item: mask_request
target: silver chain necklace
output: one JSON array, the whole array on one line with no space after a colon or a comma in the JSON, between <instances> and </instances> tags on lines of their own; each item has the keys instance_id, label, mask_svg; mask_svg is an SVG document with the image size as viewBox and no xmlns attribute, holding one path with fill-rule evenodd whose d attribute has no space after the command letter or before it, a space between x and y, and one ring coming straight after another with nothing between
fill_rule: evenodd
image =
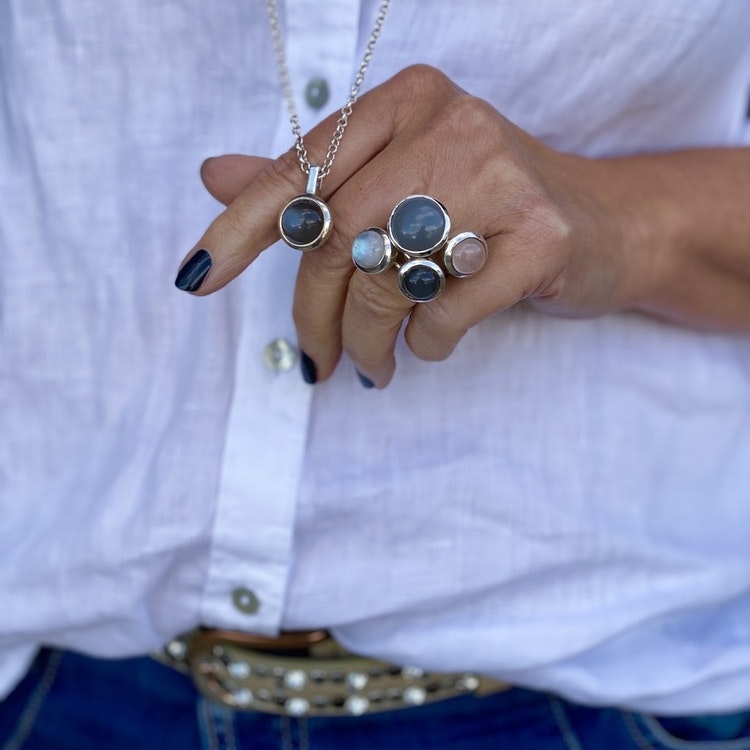
<instances>
[{"instance_id":1,"label":"silver chain necklace","mask_svg":"<svg viewBox=\"0 0 750 750\"><path fill-rule=\"evenodd\" d=\"M266 4L270 25L279 75L295 142L295 147L302 172L308 176L305 193L294 198L285 205L280 214L278 225L283 240L293 248L304 251L315 249L324 243L330 234L333 224L328 206L318 195L323 180L330 172L354 106L357 99L386 17L391 0L382 0L370 37L346 101L342 108L322 165L311 164L301 130L284 50L283 37L277 9L277 0L267 0Z\"/></svg>"}]
</instances>

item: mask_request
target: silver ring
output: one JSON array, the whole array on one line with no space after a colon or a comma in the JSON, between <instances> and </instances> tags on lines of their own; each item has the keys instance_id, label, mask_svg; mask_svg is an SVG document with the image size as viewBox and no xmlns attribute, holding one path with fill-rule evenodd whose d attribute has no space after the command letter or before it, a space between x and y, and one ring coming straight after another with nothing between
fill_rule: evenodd
<instances>
[{"instance_id":1,"label":"silver ring","mask_svg":"<svg viewBox=\"0 0 750 750\"><path fill-rule=\"evenodd\" d=\"M359 233L352 243L352 259L357 269L368 274L377 274L393 266L398 269L397 285L403 296L412 301L421 303L435 300L446 286L446 273L458 278L466 278L474 275L484 266L487 256L487 243L481 235L470 231L461 232L449 240L451 221L447 210L437 199L422 194L409 196L398 203L391 213L386 230L376 227L371 227ZM404 258L399 263L399 254Z\"/></svg>"}]
</instances>

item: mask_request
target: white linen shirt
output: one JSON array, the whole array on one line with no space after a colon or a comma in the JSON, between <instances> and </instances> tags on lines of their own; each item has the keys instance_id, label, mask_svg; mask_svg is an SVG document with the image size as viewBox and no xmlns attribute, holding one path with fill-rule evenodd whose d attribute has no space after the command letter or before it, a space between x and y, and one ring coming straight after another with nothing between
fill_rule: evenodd
<instances>
[{"instance_id":1,"label":"white linen shirt","mask_svg":"<svg viewBox=\"0 0 750 750\"><path fill-rule=\"evenodd\" d=\"M199 623L273 635L277 630L326 626L355 651L438 670L471 670L589 702L668 712L726 710L750 705L750 339L746 336L704 334L629 312L588 320L553 319L520 305L473 328L446 362L425 364L398 343L396 377L385 391L365 391L345 358L330 381L310 387L299 377L290 309L299 254L280 245L267 251L241 277L211 298L195 299L172 286L177 265L220 209L199 183L198 166L206 156L230 152L276 156L293 142L261 2L6 0L0 6L0 473L0 694L12 688L40 643L109 656L144 653ZM413 62L430 63L554 148L594 156L749 143L750 5L746 0L561 0L433 2L394 0L364 86L369 89ZM304 131L344 102L372 26L376 0L287 0L281 4L288 62ZM331 98L321 110L307 105L304 89L315 78L326 80Z\"/></svg>"}]
</instances>

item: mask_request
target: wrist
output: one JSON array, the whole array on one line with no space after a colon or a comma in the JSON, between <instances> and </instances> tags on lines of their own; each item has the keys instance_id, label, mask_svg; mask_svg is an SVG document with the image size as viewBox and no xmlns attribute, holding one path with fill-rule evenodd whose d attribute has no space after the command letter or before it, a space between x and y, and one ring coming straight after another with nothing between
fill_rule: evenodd
<instances>
[{"instance_id":1,"label":"wrist","mask_svg":"<svg viewBox=\"0 0 750 750\"><path fill-rule=\"evenodd\" d=\"M649 174L646 162L638 157L608 158L597 159L558 153L554 156L558 166L547 173L553 177L549 186L574 228L567 285L579 298L573 302L592 314L635 309L645 310L661 294L660 290L673 273L676 260L674 250L682 233L682 217L678 205L657 175Z\"/></svg>"},{"instance_id":2,"label":"wrist","mask_svg":"<svg viewBox=\"0 0 750 750\"><path fill-rule=\"evenodd\" d=\"M611 165L618 189L615 195L631 218L632 231L625 235L637 273L638 282L631 307L695 328L713 330L747 330L750 311L750 276L747 251L750 232L743 196L750 195L750 149L702 149L606 160Z\"/></svg>"},{"instance_id":3,"label":"wrist","mask_svg":"<svg viewBox=\"0 0 750 750\"><path fill-rule=\"evenodd\" d=\"M678 194L670 185L669 177L653 157L632 156L628 157L603 159L596 162L601 174L599 184L603 202L604 215L609 216L616 228L622 265L619 271L623 274L622 297L622 308L654 312L664 300L679 271L681 253L686 248L685 239L687 234L685 205L681 205Z\"/></svg>"}]
</instances>

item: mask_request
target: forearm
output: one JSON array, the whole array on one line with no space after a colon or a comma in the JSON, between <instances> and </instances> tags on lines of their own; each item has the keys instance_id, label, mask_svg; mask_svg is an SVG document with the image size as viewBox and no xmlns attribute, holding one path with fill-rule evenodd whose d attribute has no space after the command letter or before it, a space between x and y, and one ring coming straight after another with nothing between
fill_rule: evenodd
<instances>
[{"instance_id":1,"label":"forearm","mask_svg":"<svg viewBox=\"0 0 750 750\"><path fill-rule=\"evenodd\" d=\"M621 231L632 271L628 282L634 308L698 329L733 331L750 331L750 148L715 148L602 160L599 171L610 180L610 188L601 187L603 200L624 225Z\"/></svg>"}]
</instances>

